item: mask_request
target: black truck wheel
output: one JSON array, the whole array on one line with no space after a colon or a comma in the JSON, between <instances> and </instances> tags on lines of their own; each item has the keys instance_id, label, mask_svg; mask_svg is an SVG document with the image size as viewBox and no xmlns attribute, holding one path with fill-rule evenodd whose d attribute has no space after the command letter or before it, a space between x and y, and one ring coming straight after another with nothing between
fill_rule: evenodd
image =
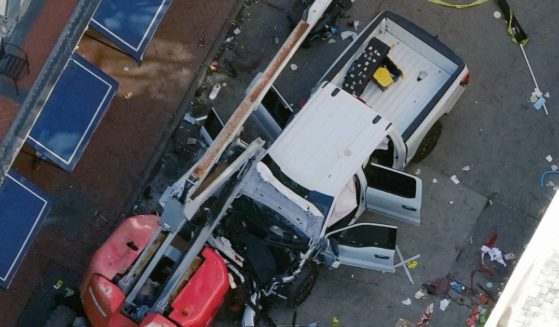
<instances>
[{"instance_id":1,"label":"black truck wheel","mask_svg":"<svg viewBox=\"0 0 559 327\"><path fill-rule=\"evenodd\" d=\"M318 268L316 263L311 262L303 267L303 269L289 288L288 295L288 304L292 306L297 306L303 303L309 295L315 283L318 276Z\"/></svg>"},{"instance_id":2,"label":"black truck wheel","mask_svg":"<svg viewBox=\"0 0 559 327\"><path fill-rule=\"evenodd\" d=\"M419 162L424 159L432 152L436 145L442 133L442 129L443 127L441 122L437 121L431 128L421 142L415 155L414 154L413 162Z\"/></svg>"}]
</instances>

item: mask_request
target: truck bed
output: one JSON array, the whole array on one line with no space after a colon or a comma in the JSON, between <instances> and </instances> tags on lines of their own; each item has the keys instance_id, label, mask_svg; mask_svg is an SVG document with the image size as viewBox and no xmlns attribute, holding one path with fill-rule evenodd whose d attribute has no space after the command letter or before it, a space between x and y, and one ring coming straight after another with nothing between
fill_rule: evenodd
<instances>
[{"instance_id":1,"label":"truck bed","mask_svg":"<svg viewBox=\"0 0 559 327\"><path fill-rule=\"evenodd\" d=\"M357 96L377 112L387 119L407 138L428 114L434 105L433 100L438 99L457 77L464 66L463 62L439 41L415 25L392 13L385 13L368 25L355 41L351 44L322 79L330 81L341 88L352 64L358 59L368 46L372 39L376 38L390 47L387 57L402 71L402 76L383 91L370 77L364 91ZM425 77L418 81L420 73Z\"/></svg>"}]
</instances>

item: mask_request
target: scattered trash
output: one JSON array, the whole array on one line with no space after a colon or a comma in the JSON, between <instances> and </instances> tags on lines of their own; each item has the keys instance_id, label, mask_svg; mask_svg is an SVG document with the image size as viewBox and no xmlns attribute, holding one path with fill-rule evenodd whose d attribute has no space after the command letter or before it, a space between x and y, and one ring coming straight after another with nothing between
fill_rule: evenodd
<instances>
[{"instance_id":1,"label":"scattered trash","mask_svg":"<svg viewBox=\"0 0 559 327\"><path fill-rule=\"evenodd\" d=\"M214 100L217 96L221 89L221 85L218 83L213 86L211 91L209 95L209 99L212 100Z\"/></svg>"},{"instance_id":2,"label":"scattered trash","mask_svg":"<svg viewBox=\"0 0 559 327\"><path fill-rule=\"evenodd\" d=\"M196 117L191 113L193 112L187 112L183 118L185 121L193 125L198 125L202 122L207 119L207 115Z\"/></svg>"},{"instance_id":3,"label":"scattered trash","mask_svg":"<svg viewBox=\"0 0 559 327\"><path fill-rule=\"evenodd\" d=\"M53 288L57 290L61 288L63 286L64 282L63 280L59 279L53 286Z\"/></svg>"},{"instance_id":4,"label":"scattered trash","mask_svg":"<svg viewBox=\"0 0 559 327\"><path fill-rule=\"evenodd\" d=\"M427 306L424 312L417 322L416 325L416 326L420 327L424 327L428 325L430 323L430 319L433 312L434 303L432 303L428 306Z\"/></svg>"},{"instance_id":5,"label":"scattered trash","mask_svg":"<svg viewBox=\"0 0 559 327\"><path fill-rule=\"evenodd\" d=\"M407 305L409 305L407 306L411 305L412 302L410 298L407 298L401 302L402 304Z\"/></svg>"},{"instance_id":6,"label":"scattered trash","mask_svg":"<svg viewBox=\"0 0 559 327\"><path fill-rule=\"evenodd\" d=\"M204 47L208 45L205 37L205 33L202 33L202 34L199 39L198 42L197 46L200 47Z\"/></svg>"},{"instance_id":7,"label":"scattered trash","mask_svg":"<svg viewBox=\"0 0 559 327\"><path fill-rule=\"evenodd\" d=\"M452 205L454 204L454 201L450 200L452 201L449 201L449 204Z\"/></svg>"},{"instance_id":8,"label":"scattered trash","mask_svg":"<svg viewBox=\"0 0 559 327\"><path fill-rule=\"evenodd\" d=\"M275 44L279 44L280 42L279 37L275 36L274 38L274 42Z\"/></svg>"},{"instance_id":9,"label":"scattered trash","mask_svg":"<svg viewBox=\"0 0 559 327\"><path fill-rule=\"evenodd\" d=\"M550 93L548 92L547 92L543 95L545 96L543 97L550 98Z\"/></svg>"},{"instance_id":10,"label":"scattered trash","mask_svg":"<svg viewBox=\"0 0 559 327\"><path fill-rule=\"evenodd\" d=\"M462 170L465 171L470 171L471 170L471 166L469 165L467 165L463 167Z\"/></svg>"},{"instance_id":11,"label":"scattered trash","mask_svg":"<svg viewBox=\"0 0 559 327\"><path fill-rule=\"evenodd\" d=\"M493 201L490 199L488 201L490 206L491 205L492 206L493 205Z\"/></svg>"},{"instance_id":12,"label":"scattered trash","mask_svg":"<svg viewBox=\"0 0 559 327\"><path fill-rule=\"evenodd\" d=\"M456 175L452 175L450 178L456 185L460 183L460 182L457 176Z\"/></svg>"},{"instance_id":13,"label":"scattered trash","mask_svg":"<svg viewBox=\"0 0 559 327\"><path fill-rule=\"evenodd\" d=\"M129 71L129 67L125 66L124 65L123 69L126 73L127 72Z\"/></svg>"},{"instance_id":14,"label":"scattered trash","mask_svg":"<svg viewBox=\"0 0 559 327\"><path fill-rule=\"evenodd\" d=\"M129 91L130 92L127 92L124 96L125 99L129 99L133 96L133 92Z\"/></svg>"},{"instance_id":15,"label":"scattered trash","mask_svg":"<svg viewBox=\"0 0 559 327\"><path fill-rule=\"evenodd\" d=\"M510 252L511 253L508 253L504 255L504 259L510 261L515 259L516 257L514 253Z\"/></svg>"},{"instance_id":16,"label":"scattered trash","mask_svg":"<svg viewBox=\"0 0 559 327\"><path fill-rule=\"evenodd\" d=\"M438 183L438 179L437 178L433 178L432 183L434 184Z\"/></svg>"},{"instance_id":17,"label":"scattered trash","mask_svg":"<svg viewBox=\"0 0 559 327\"><path fill-rule=\"evenodd\" d=\"M551 188L555 190L556 189L556 185L551 181L549 181L546 183L546 187Z\"/></svg>"},{"instance_id":18,"label":"scattered trash","mask_svg":"<svg viewBox=\"0 0 559 327\"><path fill-rule=\"evenodd\" d=\"M446 299L441 300L439 306L439 307L441 311L445 311L448 307L450 302L450 300L445 298Z\"/></svg>"},{"instance_id":19,"label":"scattered trash","mask_svg":"<svg viewBox=\"0 0 559 327\"><path fill-rule=\"evenodd\" d=\"M295 64L291 64L290 67L293 71L296 71L298 68L299 67Z\"/></svg>"},{"instance_id":20,"label":"scattered trash","mask_svg":"<svg viewBox=\"0 0 559 327\"><path fill-rule=\"evenodd\" d=\"M242 32L241 31L238 27L232 32L236 35L238 35Z\"/></svg>"},{"instance_id":21,"label":"scattered trash","mask_svg":"<svg viewBox=\"0 0 559 327\"><path fill-rule=\"evenodd\" d=\"M470 236L467 240L467 243L472 244L473 244L473 237ZM490 204L492 204L491 201L490 199Z\"/></svg>"},{"instance_id":22,"label":"scattered trash","mask_svg":"<svg viewBox=\"0 0 559 327\"><path fill-rule=\"evenodd\" d=\"M499 19L502 17L502 16L501 12L497 11L496 10L493 14L494 18Z\"/></svg>"},{"instance_id":23,"label":"scattered trash","mask_svg":"<svg viewBox=\"0 0 559 327\"><path fill-rule=\"evenodd\" d=\"M332 38L331 37L328 41L329 45L330 44L336 43L336 40Z\"/></svg>"},{"instance_id":24,"label":"scattered trash","mask_svg":"<svg viewBox=\"0 0 559 327\"><path fill-rule=\"evenodd\" d=\"M340 322L336 316L333 316L332 321L332 327L339 327L340 323Z\"/></svg>"},{"instance_id":25,"label":"scattered trash","mask_svg":"<svg viewBox=\"0 0 559 327\"><path fill-rule=\"evenodd\" d=\"M395 327L414 327L417 326L413 323L407 320L401 318L396 322Z\"/></svg>"},{"instance_id":26,"label":"scattered trash","mask_svg":"<svg viewBox=\"0 0 559 327\"><path fill-rule=\"evenodd\" d=\"M417 81L420 81L426 78L428 74L426 71L420 71L417 77Z\"/></svg>"},{"instance_id":27,"label":"scattered trash","mask_svg":"<svg viewBox=\"0 0 559 327\"><path fill-rule=\"evenodd\" d=\"M494 247L490 248L488 246L484 245L481 247L482 255L482 263L483 261L483 255L487 253L490 257L491 262L492 261L496 261L506 267L507 266L503 258L502 252L498 248Z\"/></svg>"},{"instance_id":28,"label":"scattered trash","mask_svg":"<svg viewBox=\"0 0 559 327\"><path fill-rule=\"evenodd\" d=\"M217 71L218 67L218 62L214 60L210 65L210 71L215 72Z\"/></svg>"},{"instance_id":29,"label":"scattered trash","mask_svg":"<svg viewBox=\"0 0 559 327\"><path fill-rule=\"evenodd\" d=\"M463 292L466 288L462 283L456 281L452 281L450 284L451 288L457 293L459 294Z\"/></svg>"},{"instance_id":30,"label":"scattered trash","mask_svg":"<svg viewBox=\"0 0 559 327\"><path fill-rule=\"evenodd\" d=\"M533 107L538 111L544 106L546 101L544 97L540 97L534 104Z\"/></svg>"},{"instance_id":31,"label":"scattered trash","mask_svg":"<svg viewBox=\"0 0 559 327\"><path fill-rule=\"evenodd\" d=\"M224 41L224 43L229 43L233 41L234 39L234 38L232 35L231 37L227 37Z\"/></svg>"},{"instance_id":32,"label":"scattered trash","mask_svg":"<svg viewBox=\"0 0 559 327\"><path fill-rule=\"evenodd\" d=\"M552 166L551 164L551 168L553 171L557 171L555 170L559 169L559 167L557 165L553 164Z\"/></svg>"},{"instance_id":33,"label":"scattered trash","mask_svg":"<svg viewBox=\"0 0 559 327\"><path fill-rule=\"evenodd\" d=\"M488 304L490 300L490 297L486 294L481 294L479 298L480 302L480 303L484 304Z\"/></svg>"},{"instance_id":34,"label":"scattered trash","mask_svg":"<svg viewBox=\"0 0 559 327\"><path fill-rule=\"evenodd\" d=\"M418 262L414 260L412 261L410 261L406 263L406 266L410 269L414 269L416 266L417 268Z\"/></svg>"},{"instance_id":35,"label":"scattered trash","mask_svg":"<svg viewBox=\"0 0 559 327\"><path fill-rule=\"evenodd\" d=\"M352 31L343 31L345 32L341 32L340 37L341 35L342 40L344 40L348 38L352 38L352 40L355 40L357 38L358 34Z\"/></svg>"},{"instance_id":36,"label":"scattered trash","mask_svg":"<svg viewBox=\"0 0 559 327\"><path fill-rule=\"evenodd\" d=\"M423 289L425 289L426 290L428 294L435 295L443 295L448 293L448 292L451 288L451 282L445 277L441 277L443 278L438 278L434 280L430 283L426 283L422 285Z\"/></svg>"},{"instance_id":37,"label":"scattered trash","mask_svg":"<svg viewBox=\"0 0 559 327\"><path fill-rule=\"evenodd\" d=\"M421 173L421 169L419 168L417 168L414 174L416 175L420 175Z\"/></svg>"},{"instance_id":38,"label":"scattered trash","mask_svg":"<svg viewBox=\"0 0 559 327\"><path fill-rule=\"evenodd\" d=\"M423 299L426 298L426 294L423 291L423 289L420 290L415 293L415 298L419 300L419 299Z\"/></svg>"},{"instance_id":39,"label":"scattered trash","mask_svg":"<svg viewBox=\"0 0 559 327\"><path fill-rule=\"evenodd\" d=\"M544 172L540 178L540 187L544 188L544 180L546 175L553 174L559 174L559 171L558 171L550 170L552 171L548 171ZM545 186L554 188L555 186L555 184L553 182L549 181Z\"/></svg>"},{"instance_id":40,"label":"scattered trash","mask_svg":"<svg viewBox=\"0 0 559 327\"><path fill-rule=\"evenodd\" d=\"M486 285L487 288L492 288L493 287L493 283L491 282L487 282Z\"/></svg>"},{"instance_id":41,"label":"scattered trash","mask_svg":"<svg viewBox=\"0 0 559 327\"><path fill-rule=\"evenodd\" d=\"M551 155L547 155L545 159L550 163L551 163L553 159Z\"/></svg>"},{"instance_id":42,"label":"scattered trash","mask_svg":"<svg viewBox=\"0 0 559 327\"><path fill-rule=\"evenodd\" d=\"M348 23L350 27L351 26L352 27L357 31L360 24L360 21L356 20L354 21L352 21Z\"/></svg>"}]
</instances>

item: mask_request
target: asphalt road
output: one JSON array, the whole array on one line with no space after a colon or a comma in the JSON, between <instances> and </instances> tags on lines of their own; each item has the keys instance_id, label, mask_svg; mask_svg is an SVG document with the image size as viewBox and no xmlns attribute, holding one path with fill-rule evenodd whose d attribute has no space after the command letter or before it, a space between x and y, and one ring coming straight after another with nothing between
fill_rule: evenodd
<instances>
[{"instance_id":1,"label":"asphalt road","mask_svg":"<svg viewBox=\"0 0 559 327\"><path fill-rule=\"evenodd\" d=\"M433 153L422 162L408 167L408 171L422 178L425 186L423 202L423 222L421 228L399 224L398 242L406 258L421 253L418 266L411 271L416 285L411 285L402 269L395 274L386 274L354 268L323 270L310 297L298 310L299 323L319 321L321 326L331 326L334 315L340 322L339 326L393 326L400 317L415 323L428 304L435 303L435 311L431 318L431 326L462 326L471 309L453 302L444 313L438 309L440 299L432 296L418 301L413 297L421 284L447 275L468 285L472 270L480 267L479 249L495 231L498 236L496 244L505 253L512 252L519 256L554 194L553 187L539 185L540 176L559 160L559 145L556 140L559 113L554 104L554 95L559 94L556 63L551 60L558 51L559 43L555 42L559 28L552 14L559 11L559 2L550 0L534 1L509 0L530 40L525 48L542 91L551 93L548 102L549 116L532 108L529 99L534 86L520 49L506 33L504 20L495 18L493 13L499 9L493 1L472 8L459 10L440 6L427 1L393 0L388 1L356 0L347 17L339 21L341 31L349 30L348 21L357 19L362 27L382 10L391 10L407 18L439 38L465 60L471 72L470 85L449 116L443 118L443 133ZM211 103L223 116L228 117L244 95L244 91L256 73L264 68L289 32L286 14L292 0L266 0L251 2L238 18L240 33L224 46L220 64L226 59L232 68L208 75L200 97L205 97L215 82L225 83L217 99ZM296 108L306 98L312 87L331 63L349 42L337 36L331 41L320 41L309 49L300 49L292 61L298 68L293 71L288 64L275 85ZM494 277L476 275L476 281L496 296L515 264L510 261L508 267L499 269ZM277 323L290 323L293 309L272 309L271 315ZM363 220L396 224L384 218L367 215ZM461 183L457 185L449 180L455 174ZM407 298L412 300L410 307L400 303ZM545 159L550 154L552 162Z\"/></svg>"}]
</instances>

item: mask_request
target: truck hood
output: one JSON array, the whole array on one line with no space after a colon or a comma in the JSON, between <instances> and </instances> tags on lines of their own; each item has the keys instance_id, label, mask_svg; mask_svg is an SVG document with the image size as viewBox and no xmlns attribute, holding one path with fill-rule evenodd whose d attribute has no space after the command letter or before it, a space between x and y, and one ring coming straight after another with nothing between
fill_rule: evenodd
<instances>
[{"instance_id":1,"label":"truck hood","mask_svg":"<svg viewBox=\"0 0 559 327\"><path fill-rule=\"evenodd\" d=\"M264 163L258 162L255 169L248 173L248 178L246 183L242 188L241 193L277 212L283 217L294 227L309 237L310 239L315 240L319 237L324 220L324 216L316 206L281 183Z\"/></svg>"}]
</instances>

